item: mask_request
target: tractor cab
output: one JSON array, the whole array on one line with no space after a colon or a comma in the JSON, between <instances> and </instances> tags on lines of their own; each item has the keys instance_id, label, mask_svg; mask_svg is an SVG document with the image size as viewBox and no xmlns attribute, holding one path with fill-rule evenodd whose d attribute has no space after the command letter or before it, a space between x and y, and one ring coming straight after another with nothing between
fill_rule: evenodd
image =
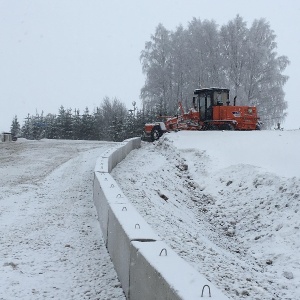
<instances>
[{"instance_id":1,"label":"tractor cab","mask_svg":"<svg viewBox=\"0 0 300 300\"><path fill-rule=\"evenodd\" d=\"M229 105L229 89L219 88L205 88L201 89L197 89L194 91L194 95L196 95L197 99L197 105L196 103L196 99L194 96L194 107L196 104L200 113L200 120L203 121L213 120L213 106L218 106Z\"/></svg>"},{"instance_id":2,"label":"tractor cab","mask_svg":"<svg viewBox=\"0 0 300 300\"><path fill-rule=\"evenodd\" d=\"M252 130L259 129L257 113L256 107L250 106L236 106L234 101L234 105L230 105L229 96L229 89L223 88L213 88L196 89L194 92L194 99L193 97L194 108L198 110L199 114L199 124L202 130Z\"/></svg>"}]
</instances>

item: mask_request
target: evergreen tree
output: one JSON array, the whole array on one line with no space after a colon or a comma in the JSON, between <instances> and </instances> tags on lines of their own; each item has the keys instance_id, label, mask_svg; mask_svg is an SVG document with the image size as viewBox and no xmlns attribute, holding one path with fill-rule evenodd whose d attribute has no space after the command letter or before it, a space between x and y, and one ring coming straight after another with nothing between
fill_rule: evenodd
<instances>
[{"instance_id":1,"label":"evergreen tree","mask_svg":"<svg viewBox=\"0 0 300 300\"><path fill-rule=\"evenodd\" d=\"M95 139L98 140L103 140L104 138L105 133L104 118L101 109L102 108L97 107L95 112L94 113L94 129Z\"/></svg>"},{"instance_id":2,"label":"evergreen tree","mask_svg":"<svg viewBox=\"0 0 300 300\"><path fill-rule=\"evenodd\" d=\"M16 114L12 122L11 127L11 135L14 137L19 137L21 132L20 123L19 125L18 119Z\"/></svg>"},{"instance_id":3,"label":"evergreen tree","mask_svg":"<svg viewBox=\"0 0 300 300\"><path fill-rule=\"evenodd\" d=\"M27 118L25 118L25 121L22 127L21 132L21 136L27 139L31 139L31 122L30 113L29 115L28 113Z\"/></svg>"},{"instance_id":4,"label":"evergreen tree","mask_svg":"<svg viewBox=\"0 0 300 300\"><path fill-rule=\"evenodd\" d=\"M72 126L72 138L75 140L79 140L83 136L82 131L82 120L81 118L79 109L75 109L74 112Z\"/></svg>"},{"instance_id":5,"label":"evergreen tree","mask_svg":"<svg viewBox=\"0 0 300 300\"><path fill-rule=\"evenodd\" d=\"M121 140L122 136L123 126L128 112L124 104L119 101L119 100L115 98L111 100L107 97L105 97L101 105L100 110L102 115L103 121L102 129L103 131L103 140L114 141Z\"/></svg>"},{"instance_id":6,"label":"evergreen tree","mask_svg":"<svg viewBox=\"0 0 300 300\"><path fill-rule=\"evenodd\" d=\"M94 136L94 126L93 117L90 115L88 107L86 107L84 112L82 116L81 125L81 135L80 139L88 140L92 140Z\"/></svg>"},{"instance_id":7,"label":"evergreen tree","mask_svg":"<svg viewBox=\"0 0 300 300\"><path fill-rule=\"evenodd\" d=\"M50 139L56 139L58 138L57 129L56 119L56 115L52 114L48 114L45 118L45 138Z\"/></svg>"},{"instance_id":8,"label":"evergreen tree","mask_svg":"<svg viewBox=\"0 0 300 300\"><path fill-rule=\"evenodd\" d=\"M62 105L59 109L59 113L56 119L57 135L58 135L57 138L62 139L72 139L73 134L72 133L72 121L73 123L71 109L65 109Z\"/></svg>"}]
</instances>

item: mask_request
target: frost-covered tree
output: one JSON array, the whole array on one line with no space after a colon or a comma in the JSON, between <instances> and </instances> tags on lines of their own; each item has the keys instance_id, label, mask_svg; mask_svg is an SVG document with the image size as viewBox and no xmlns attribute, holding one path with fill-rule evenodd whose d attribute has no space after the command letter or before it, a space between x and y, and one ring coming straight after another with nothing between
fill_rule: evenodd
<instances>
[{"instance_id":1,"label":"frost-covered tree","mask_svg":"<svg viewBox=\"0 0 300 300\"><path fill-rule=\"evenodd\" d=\"M21 136L27 139L30 139L31 137L31 120L30 115L29 113L25 119L25 121L21 129Z\"/></svg>"},{"instance_id":2,"label":"frost-covered tree","mask_svg":"<svg viewBox=\"0 0 300 300\"><path fill-rule=\"evenodd\" d=\"M276 36L268 23L265 19L260 19L254 21L249 31L248 40L247 62L244 80L243 84L245 95L244 99L246 99L248 104L257 105L261 116L267 128L274 124L283 120L286 115L287 103L284 99L284 95L283 87L288 79L288 76L282 74L289 63L287 56L278 56L276 51L277 45L275 41Z\"/></svg>"},{"instance_id":3,"label":"frost-covered tree","mask_svg":"<svg viewBox=\"0 0 300 300\"><path fill-rule=\"evenodd\" d=\"M81 134L80 139L89 140L93 140L94 138L94 119L90 113L88 107L86 107L81 119Z\"/></svg>"},{"instance_id":4,"label":"frost-covered tree","mask_svg":"<svg viewBox=\"0 0 300 300\"><path fill-rule=\"evenodd\" d=\"M56 119L57 130L58 138L61 139L71 139L72 137L72 111L69 107L69 109L65 109L62 105L59 109L59 112Z\"/></svg>"},{"instance_id":5,"label":"frost-covered tree","mask_svg":"<svg viewBox=\"0 0 300 300\"><path fill-rule=\"evenodd\" d=\"M222 64L224 69L227 80L228 87L231 89L231 93L239 99L243 98L243 85L246 71L247 61L248 35L249 30L247 28L246 23L238 14L235 19L231 21L229 21L227 25L222 26L220 31L221 45Z\"/></svg>"},{"instance_id":6,"label":"frost-covered tree","mask_svg":"<svg viewBox=\"0 0 300 300\"><path fill-rule=\"evenodd\" d=\"M21 132L21 130L20 125L16 114L15 117L13 119L11 126L11 135L14 137L19 137Z\"/></svg>"},{"instance_id":7,"label":"frost-covered tree","mask_svg":"<svg viewBox=\"0 0 300 300\"><path fill-rule=\"evenodd\" d=\"M170 102L169 106L170 108L170 112L174 112L177 110L178 104L177 102L182 101L186 96L188 92L188 78L189 70L191 66L189 59L188 50L188 41L186 31L181 24L177 28L175 32L171 34L171 62L170 60L172 71L171 75L170 96Z\"/></svg>"},{"instance_id":8,"label":"frost-covered tree","mask_svg":"<svg viewBox=\"0 0 300 300\"><path fill-rule=\"evenodd\" d=\"M46 124L45 131L45 138L50 139L57 139L58 137L57 131L58 131L57 127L56 116L55 114L47 114L45 117L45 126Z\"/></svg>"},{"instance_id":9,"label":"frost-covered tree","mask_svg":"<svg viewBox=\"0 0 300 300\"><path fill-rule=\"evenodd\" d=\"M144 105L149 106L158 105L159 113L165 113L170 108L170 104L173 100L171 97L172 93L171 92L171 55L170 32L161 24L159 24L156 29L155 34L151 36L151 41L146 42L145 48L142 52L140 57L142 64L142 68L143 72L146 76L146 81L144 86L141 91L141 96L144 102Z\"/></svg>"},{"instance_id":10,"label":"frost-covered tree","mask_svg":"<svg viewBox=\"0 0 300 300\"><path fill-rule=\"evenodd\" d=\"M189 79L194 86L189 86L193 89L197 88L201 88L219 85L220 83L220 75L221 67L219 37L217 24L213 21L204 20L204 21L194 18L189 24L188 29L189 51L188 49L189 57L189 64L191 69Z\"/></svg>"},{"instance_id":11,"label":"frost-covered tree","mask_svg":"<svg viewBox=\"0 0 300 300\"><path fill-rule=\"evenodd\" d=\"M74 112L72 119L72 139L77 140L82 139L83 135L82 130L83 132L82 125L82 120L81 118L79 109L75 109Z\"/></svg>"},{"instance_id":12,"label":"frost-covered tree","mask_svg":"<svg viewBox=\"0 0 300 300\"><path fill-rule=\"evenodd\" d=\"M121 141L124 136L122 132L123 130L122 126L125 122L126 117L128 112L126 107L121 101L116 98L115 97L112 101L109 97L105 97L102 102L98 110L99 118L101 113L101 117L102 129L101 127L102 135L103 140L117 141Z\"/></svg>"},{"instance_id":13,"label":"frost-covered tree","mask_svg":"<svg viewBox=\"0 0 300 300\"><path fill-rule=\"evenodd\" d=\"M145 83L141 91L144 113L149 115L151 113L153 117L160 114L167 115L173 114L177 107L179 100L183 102L185 108L191 107L191 100L194 89L206 87L228 87L231 91L231 100L237 95L237 105L256 105L262 120L267 128L284 119L287 106L285 101L283 88L288 78L283 73L289 62L286 56L278 56L276 50L275 34L265 19L255 20L249 29L243 18L238 15L219 29L218 25L213 21L202 20L194 18L185 29L180 25L175 32L169 31L160 23L156 29L155 34L151 36L151 40L146 43L141 55L142 68L146 78Z\"/></svg>"}]
</instances>

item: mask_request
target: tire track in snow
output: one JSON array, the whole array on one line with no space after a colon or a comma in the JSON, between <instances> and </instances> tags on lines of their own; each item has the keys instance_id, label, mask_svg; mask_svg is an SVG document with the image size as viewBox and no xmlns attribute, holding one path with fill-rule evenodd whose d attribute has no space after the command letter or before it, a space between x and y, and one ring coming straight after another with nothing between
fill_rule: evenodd
<instances>
[{"instance_id":1,"label":"tire track in snow","mask_svg":"<svg viewBox=\"0 0 300 300\"><path fill-rule=\"evenodd\" d=\"M0 201L6 209L1 211L1 220L0 224L2 233L0 249L1 254L0 271L0 299L6 300L17 299L125 299L111 261L101 237L101 232L93 202L92 193L93 170L97 157L111 145L105 145L97 149L92 149L81 153L59 166L44 179L34 184L26 184L26 190L18 185L19 194L13 195Z\"/></svg>"}]
</instances>

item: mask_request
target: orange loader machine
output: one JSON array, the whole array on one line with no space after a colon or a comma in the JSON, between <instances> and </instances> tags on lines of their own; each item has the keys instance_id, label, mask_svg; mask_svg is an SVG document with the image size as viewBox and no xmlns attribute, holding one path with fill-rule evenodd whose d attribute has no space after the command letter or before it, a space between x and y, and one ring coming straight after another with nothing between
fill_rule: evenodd
<instances>
[{"instance_id":1,"label":"orange loader machine","mask_svg":"<svg viewBox=\"0 0 300 300\"><path fill-rule=\"evenodd\" d=\"M186 114L184 111L181 103L179 103L179 107L181 114L174 116L162 116L166 121L145 124L144 131L143 140L150 141L154 141L160 138L165 132L183 130L260 130L260 124L256 107L252 106L236 106L236 96L234 99L234 104L230 106L229 95L229 89L221 88L204 88L194 90L193 107Z\"/></svg>"}]
</instances>

